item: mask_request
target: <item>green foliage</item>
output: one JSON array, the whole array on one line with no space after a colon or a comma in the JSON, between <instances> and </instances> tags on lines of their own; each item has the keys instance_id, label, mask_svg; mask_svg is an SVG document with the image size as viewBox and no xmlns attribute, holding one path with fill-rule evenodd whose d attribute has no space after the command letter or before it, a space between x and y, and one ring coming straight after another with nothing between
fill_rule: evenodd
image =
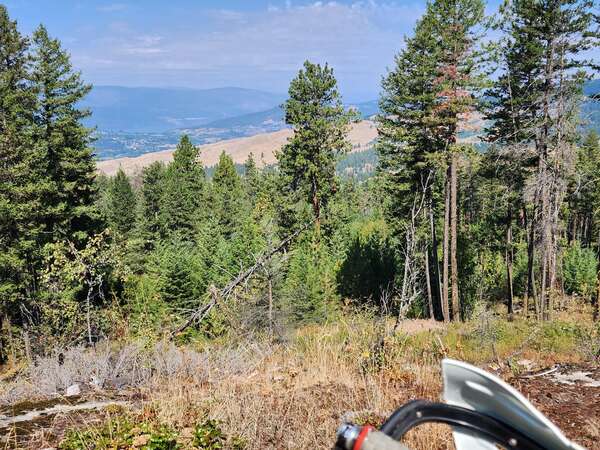
<instances>
[{"instance_id":1,"label":"green foliage","mask_svg":"<svg viewBox=\"0 0 600 450\"><path fill-rule=\"evenodd\" d=\"M62 237L66 235L77 240L85 240L89 232L97 229L97 213L94 209L94 201L96 194L94 181L96 168L93 154L89 144L91 140L91 131L83 125L82 120L90 115L90 111L79 108L78 104L90 91L92 87L81 80L81 74L73 70L68 52L62 48L59 41L50 37L42 24L34 32L32 38L32 54L33 64L31 77L37 98L36 111L36 142L44 149L47 174L51 181L53 189L44 199L44 204L52 210L47 218L46 228Z\"/></svg>"},{"instance_id":2,"label":"green foliage","mask_svg":"<svg viewBox=\"0 0 600 450\"><path fill-rule=\"evenodd\" d=\"M217 218L219 228L225 237L229 237L239 225L244 214L247 209L247 205L241 180L235 169L233 161L224 151L221 154L212 179L213 211Z\"/></svg>"},{"instance_id":3,"label":"green foliage","mask_svg":"<svg viewBox=\"0 0 600 450\"><path fill-rule=\"evenodd\" d=\"M138 223L145 250L152 250L160 237L161 225L160 217L163 188L163 180L165 173L165 167L163 163L156 162L143 169L142 177L140 217Z\"/></svg>"},{"instance_id":4,"label":"green foliage","mask_svg":"<svg viewBox=\"0 0 600 450\"><path fill-rule=\"evenodd\" d=\"M196 426L194 430L192 443L197 448L209 450L216 450L224 448L225 441L225 437L217 421L209 419L203 423Z\"/></svg>"},{"instance_id":5,"label":"green foliage","mask_svg":"<svg viewBox=\"0 0 600 450\"><path fill-rule=\"evenodd\" d=\"M55 39L50 38L43 27L39 27L29 40L19 33L16 22L10 20L6 8L0 4L0 315L17 324L38 325L41 317L39 301L56 294L42 291L45 287L40 281L45 268L45 255L50 247L69 238L78 247L85 247L86 240L97 231L97 215L95 209L95 165L89 144L90 134L80 121L88 114L77 107L90 88L81 81L79 74L72 69L68 54ZM0 362L5 357L0 337ZM72 305L64 305L70 314L73 310Z\"/></svg>"},{"instance_id":6,"label":"green foliage","mask_svg":"<svg viewBox=\"0 0 600 450\"><path fill-rule=\"evenodd\" d=\"M13 329L26 326L65 342L107 334L112 310L125 312L131 333L151 340L183 322L214 289L221 289L301 227L309 227L256 267L250 277L198 327L191 327L178 338L225 335L229 330L263 329L290 318L293 325L328 320L342 297L355 305L379 301L385 289L396 301L401 294L415 299L408 314L422 316L428 312L426 273L436 314L441 304L440 282L441 236L445 223L444 190L450 185L449 166L458 169L457 215L458 275L463 315L509 295L507 271L512 268L514 295L525 295L529 262L539 285L541 239L534 173L543 155L556 153L552 146L559 136L547 138L543 153L531 154L542 132L554 133L559 124L554 117L548 132L540 125L546 120L541 98L559 98L576 105L585 62L575 59L597 36L591 32L590 0L515 0L503 6L503 45L494 86L485 96L489 146L478 150L460 139L477 135L464 120L479 108L486 80L482 68L481 37L484 9L482 0L432 0L383 80L376 150L350 154L349 129L357 114L344 108L332 67L307 61L290 84L283 112L293 134L278 154L279 167L258 168L252 154L241 168L224 152L208 180L197 149L186 135L181 138L170 164L154 163L130 180L121 169L114 177L96 176L89 131L81 121L90 114L79 106L90 88L72 68L67 51L40 26L29 39L21 35L4 7L0 5L0 320ZM567 292L590 296L596 284L600 190L600 150L597 134L576 140L571 126L566 143L580 142L574 172L559 158L553 168L557 186L569 184L553 230L566 230L564 242L577 242L567 248L555 278L563 282ZM198 425L194 436L201 449L231 445L215 421ZM161 427L148 429L147 448L172 448L174 436ZM365 181L362 175L339 180L336 171L376 164L378 177ZM557 336L577 334L560 328L545 330L543 342L560 348ZM510 334L499 325L493 332L509 346ZM0 361L6 356L4 334L0 338ZM558 75L549 83L545 71L550 67ZM551 245L563 243L556 231ZM547 52L554 41L559 51ZM534 254L528 261L528 241ZM462 339L457 332L448 339Z\"/></svg>"},{"instance_id":7,"label":"green foliage","mask_svg":"<svg viewBox=\"0 0 600 450\"><path fill-rule=\"evenodd\" d=\"M109 182L107 193L106 215L108 225L118 233L122 235L126 235L134 228L136 221L136 206L137 202L135 193L127 176L120 167L118 172Z\"/></svg>"},{"instance_id":8,"label":"green foliage","mask_svg":"<svg viewBox=\"0 0 600 450\"><path fill-rule=\"evenodd\" d=\"M130 277L126 280L124 291L124 297L126 301L128 312L129 325L131 332L135 335L151 339L162 334L164 330L165 319L169 317L170 307L162 297L160 291L160 280L148 274Z\"/></svg>"},{"instance_id":9,"label":"green foliage","mask_svg":"<svg viewBox=\"0 0 600 450\"><path fill-rule=\"evenodd\" d=\"M323 322L330 316L337 297L334 267L335 263L330 256L329 249L325 244L312 239L306 239L296 247L290 259L288 272L282 291L283 298L292 318L296 323L311 322Z\"/></svg>"},{"instance_id":10,"label":"green foliage","mask_svg":"<svg viewBox=\"0 0 600 450\"><path fill-rule=\"evenodd\" d=\"M212 419L207 419L194 427L190 437L169 426L152 422L144 421L139 422L129 416L119 415L111 418L98 427L92 427L82 430L69 430L59 446L60 450L82 450L87 449L104 450L132 448L143 450L171 450L184 449L215 450L224 449L241 450L246 447L244 440L237 436L228 437L223 431L221 423Z\"/></svg>"},{"instance_id":11,"label":"green foliage","mask_svg":"<svg viewBox=\"0 0 600 450\"><path fill-rule=\"evenodd\" d=\"M194 245L186 241L172 240L161 244L156 250L151 261L150 272L156 276L161 299L173 309L192 307L197 304L200 296L206 287L202 284L203 279L204 267L194 249Z\"/></svg>"},{"instance_id":12,"label":"green foliage","mask_svg":"<svg viewBox=\"0 0 600 450\"><path fill-rule=\"evenodd\" d=\"M322 211L336 188L335 169L337 159L351 149L351 145L347 138L350 123L359 117L354 111L345 111L332 69L327 65L323 66L306 61L304 67L290 83L288 100L284 103L285 119L287 124L293 127L294 133L282 150L277 155L281 172L285 179L285 189L292 193L300 191L305 201L311 205L315 219L319 222Z\"/></svg>"},{"instance_id":13,"label":"green foliage","mask_svg":"<svg viewBox=\"0 0 600 450\"><path fill-rule=\"evenodd\" d=\"M200 218L201 209L204 199L204 191L205 175L203 167L198 161L199 151L191 142L188 136L183 135L173 155L173 161L167 168L164 178L159 212L161 227L161 237L166 238L176 235L188 241L193 241L196 221Z\"/></svg>"},{"instance_id":14,"label":"green foliage","mask_svg":"<svg viewBox=\"0 0 600 450\"><path fill-rule=\"evenodd\" d=\"M253 153L251 152L248 157L244 164L244 183L247 195L253 206L261 189L261 177L255 161Z\"/></svg>"},{"instance_id":15,"label":"green foliage","mask_svg":"<svg viewBox=\"0 0 600 450\"><path fill-rule=\"evenodd\" d=\"M378 304L383 291L390 288L394 282L396 262L390 240L389 231L382 220L357 224L348 244L345 257L338 272L337 277L340 294L346 297Z\"/></svg>"},{"instance_id":16,"label":"green foliage","mask_svg":"<svg viewBox=\"0 0 600 450\"><path fill-rule=\"evenodd\" d=\"M563 257L563 269L564 283L566 292L571 294L576 293L588 297L595 291L597 283L598 260L595 253L592 249L586 248L582 248L578 242L574 242L573 245L566 250Z\"/></svg>"},{"instance_id":17,"label":"green foliage","mask_svg":"<svg viewBox=\"0 0 600 450\"><path fill-rule=\"evenodd\" d=\"M177 440L178 435L173 429L167 426L144 422L137 425L128 417L110 418L101 428L91 428L83 431L75 430L70 430L58 447L62 450L75 450L90 449L105 450L125 448L138 448L142 450L176 450L183 447Z\"/></svg>"},{"instance_id":18,"label":"green foliage","mask_svg":"<svg viewBox=\"0 0 600 450\"><path fill-rule=\"evenodd\" d=\"M121 259L111 241L109 231L90 237L85 247L79 249L70 242L58 243L47 246L46 267L40 282L44 288L37 306L40 315L39 320L41 326L52 336L62 337L68 341L83 332L86 315L98 313L100 308L108 304L109 294L119 290L126 274L125 269L120 263ZM87 329L86 334L92 333L91 339L95 339L99 334L103 334L104 330L95 330ZM92 326L95 328L101 325L100 321L94 320Z\"/></svg>"}]
</instances>

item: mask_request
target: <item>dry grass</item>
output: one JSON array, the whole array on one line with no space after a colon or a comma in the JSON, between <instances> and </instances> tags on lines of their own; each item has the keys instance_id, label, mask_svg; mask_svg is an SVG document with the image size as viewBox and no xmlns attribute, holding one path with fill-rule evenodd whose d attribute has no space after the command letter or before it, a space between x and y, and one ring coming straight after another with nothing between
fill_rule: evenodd
<instances>
[{"instance_id":1,"label":"dry grass","mask_svg":"<svg viewBox=\"0 0 600 450\"><path fill-rule=\"evenodd\" d=\"M216 379L200 384L181 378L166 385L153 387L149 393L148 411L160 422L171 424L178 428L185 427L199 420L206 414L221 421L228 433L244 436L249 449L330 448L334 438L334 431L342 420L349 420L378 424L399 405L412 398L438 398L441 387L438 364L405 360L400 364L386 364L378 368L367 350L377 336L356 324L338 324L323 328L312 327L299 331L292 345L276 347L271 355L261 360L252 372L244 375Z\"/></svg>"},{"instance_id":2,"label":"dry grass","mask_svg":"<svg viewBox=\"0 0 600 450\"><path fill-rule=\"evenodd\" d=\"M249 449L330 448L338 425L345 420L378 425L397 407L410 400L418 398L438 400L441 392L440 359L445 356L456 357L493 368L499 359L503 364L504 376L510 378L512 374L508 358L529 358L537 367L556 362L573 362L581 359L581 355L574 350L579 341L560 328L556 335L553 326L541 329L539 337L530 342L526 340L533 330L530 322L506 322L494 319L490 336L482 335L480 323L445 327L436 324L430 327L409 323L405 333L387 338L381 351L373 351L381 336L370 321L358 320L300 329L288 345L273 346L271 354L256 362L255 369L242 375L219 378L211 377L210 382L199 384L183 379L150 389L147 412L161 422L169 423L178 428L188 426L206 415L222 421L227 432L245 437ZM429 426L407 435L407 441L412 449L452 449L453 445L449 430L442 426Z\"/></svg>"},{"instance_id":3,"label":"dry grass","mask_svg":"<svg viewBox=\"0 0 600 450\"><path fill-rule=\"evenodd\" d=\"M475 321L457 326L426 322L407 322L402 332L388 337L378 345L392 324L383 329L367 319L354 317L327 325L311 326L300 329L285 343L273 343L265 339L231 345L204 344L204 349L180 348L163 343L149 349L140 347L103 350L92 356L81 356L82 350L71 352L79 355L79 363L69 362L69 367L80 364L77 377L90 377L98 372L100 364L109 368L101 375L103 380L111 380L129 371L129 383L141 390L145 398L138 413L143 419L169 425L179 430L188 429L208 417L219 420L226 434L242 436L249 449L331 448L337 427L343 420L378 425L397 407L416 398L439 400L441 389L440 359L449 356L475 363L487 369L496 368L508 380L519 370L510 362L525 358L539 368L557 362L575 362L584 358L578 348L584 340L573 322L558 322L541 326L531 322L517 321L509 323L494 317L487 322L478 317ZM453 449L450 431L442 426L429 426L406 436L411 449ZM41 374L60 381L60 387L72 381L58 368L47 361L28 373L31 380ZM60 388L57 380L52 388Z\"/></svg>"}]
</instances>

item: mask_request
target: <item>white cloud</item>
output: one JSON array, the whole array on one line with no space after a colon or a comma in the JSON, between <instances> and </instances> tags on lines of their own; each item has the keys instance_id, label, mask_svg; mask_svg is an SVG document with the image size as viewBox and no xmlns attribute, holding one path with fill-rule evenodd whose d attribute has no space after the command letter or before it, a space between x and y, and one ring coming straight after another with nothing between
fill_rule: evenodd
<instances>
[{"instance_id":1,"label":"white cloud","mask_svg":"<svg viewBox=\"0 0 600 450\"><path fill-rule=\"evenodd\" d=\"M106 35L92 43L95 48L89 49L99 61L114 61L114 71L148 74L147 84L156 84L154 80L167 75L188 85L199 84L219 85L234 84L284 91L289 80L305 59L331 63L341 81L352 91L376 91L379 79L403 43L402 36L411 30L415 21L422 13L424 7L422 3L409 4L383 3L370 0L345 4L334 1L318 1L298 6L290 1L280 7L268 7L259 12L245 12L222 9L190 13L190 23L169 29L159 24L142 28L142 24L113 22Z\"/></svg>"}]
</instances>

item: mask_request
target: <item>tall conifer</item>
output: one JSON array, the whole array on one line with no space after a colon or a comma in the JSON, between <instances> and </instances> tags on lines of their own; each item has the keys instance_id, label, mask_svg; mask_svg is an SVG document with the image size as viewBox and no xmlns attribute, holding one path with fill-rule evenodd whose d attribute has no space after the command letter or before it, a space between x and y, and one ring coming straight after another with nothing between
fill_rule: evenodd
<instances>
[{"instance_id":1,"label":"tall conifer","mask_svg":"<svg viewBox=\"0 0 600 450\"><path fill-rule=\"evenodd\" d=\"M47 173L53 185L53 189L45 199L45 203L51 210L46 223L47 232L52 234L55 240L63 238L82 240L97 226L94 205L96 193L94 181L96 167L92 151L89 145L91 140L91 131L83 125L82 120L90 115L89 111L79 107L78 103L90 92L91 86L83 82L80 73L73 70L68 53L62 48L59 40L50 38L44 26L39 26L32 35L32 80L37 98L36 115L37 132L36 141L43 147L46 154Z\"/></svg>"},{"instance_id":2,"label":"tall conifer","mask_svg":"<svg viewBox=\"0 0 600 450\"><path fill-rule=\"evenodd\" d=\"M335 166L337 158L350 150L351 145L347 137L351 121L356 120L357 116L354 111L345 111L333 72L327 64L323 66L306 61L296 77L290 83L288 100L284 103L285 119L287 124L292 126L294 133L282 150L277 154L281 171L286 180L288 190L301 193L311 206L317 227L321 220L323 210L332 194L336 191Z\"/></svg>"},{"instance_id":3,"label":"tall conifer","mask_svg":"<svg viewBox=\"0 0 600 450\"><path fill-rule=\"evenodd\" d=\"M173 160L169 165L165 173L161 200L160 213L161 225L163 237L168 237L174 234L178 234L186 240L194 240L196 222L202 214L201 208L203 202L205 175L204 168L198 159L199 151L192 143L187 135L183 135L173 155Z\"/></svg>"}]
</instances>

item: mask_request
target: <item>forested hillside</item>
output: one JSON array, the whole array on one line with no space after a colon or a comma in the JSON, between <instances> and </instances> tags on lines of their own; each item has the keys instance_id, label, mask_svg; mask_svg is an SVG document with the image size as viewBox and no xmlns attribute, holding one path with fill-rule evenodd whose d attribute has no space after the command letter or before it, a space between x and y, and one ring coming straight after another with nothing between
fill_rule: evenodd
<instances>
[{"instance_id":1,"label":"forested hillside","mask_svg":"<svg viewBox=\"0 0 600 450\"><path fill-rule=\"evenodd\" d=\"M517 330L552 330L539 339L553 339L566 328L547 328L577 300L596 320L600 293L600 143L597 131L582 131L583 83L598 77L597 63L581 56L598 44L598 23L589 0L514 0L499 12L490 31L483 0L435 0L431 1L382 80L374 151L354 153L347 133L361 118L356 109L345 106L332 66L307 61L290 82L282 118L292 131L273 165L257 166L259 155L251 153L240 172L225 151L209 175L192 140L184 134L169 163L153 162L133 177L120 170L113 177L97 174L91 130L82 125L90 113L80 106L91 88L71 64L68 51L41 26L30 36L23 35L5 7L0 9L0 363L13 367L20 361L35 362L77 345L93 348L105 341L187 344L237 342L285 343L295 331L325 324L347 325L356 315L381 318L364 326L394 322L392 335L379 335L365 352L351 346L354 338L340 337L340 352L367 356L356 374L372 374L410 347L393 336L405 318L424 319L466 326L485 309L524 325ZM436 360L451 351L441 339L434 352L419 362ZM477 146L466 137L476 129L486 146ZM401 350L389 355L383 351L389 340ZM301 348L312 348L312 340L304 333ZM464 356L460 331L454 342ZM484 328L477 336L493 339Z\"/></svg>"},{"instance_id":2,"label":"forested hillside","mask_svg":"<svg viewBox=\"0 0 600 450\"><path fill-rule=\"evenodd\" d=\"M240 177L230 157L223 153L209 180L189 139L183 136L170 164L155 163L143 170L140 178L130 179L122 172L111 178L96 176L90 131L81 124L88 112L77 107L90 90L70 63L67 51L41 27L30 37L23 36L2 8L3 75L2 94L2 326L2 359L27 351L42 352L49 342L98 341L114 332L114 323L104 320L109 313L124 317L132 330L161 333L176 329L217 292L254 266L253 274L231 288L247 297L237 313L272 331L308 321L323 321L337 312L345 299L357 307L382 307L382 299L391 298L390 313L447 320L466 320L478 302L505 303L508 315L517 312L549 320L565 294L581 294L595 302L599 232L596 214L600 187L594 174L600 169L598 134L581 134L579 109L587 62L576 55L596 42L585 34L593 19L582 3L556 5L557 16L534 3L520 2L503 11L499 26L503 36L494 55L482 52L483 3L469 0L456 18L449 18L444 1L431 4L382 83L376 175L364 181L336 176L336 162L351 149L347 136L350 123L360 117L344 108L331 67L307 63L290 85L289 98L284 104L285 122L295 131L278 155L279 165L260 170L251 155ZM459 137L483 113L487 151L479 152ZM187 330L218 335L229 321L216 310ZM486 79L490 66L502 75ZM548 27L544 40L538 37L538 27ZM23 343L19 329L27 332L29 342ZM546 46L560 46L549 57Z\"/></svg>"}]
</instances>

